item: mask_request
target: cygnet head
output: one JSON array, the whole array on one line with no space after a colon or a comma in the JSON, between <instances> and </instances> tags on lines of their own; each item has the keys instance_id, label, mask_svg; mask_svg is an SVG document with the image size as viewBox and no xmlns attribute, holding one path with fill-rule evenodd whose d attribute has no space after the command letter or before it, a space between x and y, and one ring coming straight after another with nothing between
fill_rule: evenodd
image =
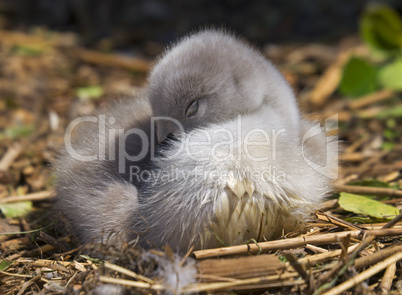
<instances>
[{"instance_id":1,"label":"cygnet head","mask_svg":"<svg viewBox=\"0 0 402 295\"><path fill-rule=\"evenodd\" d=\"M156 125L158 141L162 141L170 135L176 135L183 131L190 131L194 128L212 123L224 122L240 115L253 113L265 105L282 112L284 117L291 122L298 122L298 113L293 94L289 86L276 69L257 51L242 41L225 32L212 30L206 30L184 38L164 53L154 68L149 78L148 94L152 105L154 117L167 117L177 120L184 129L180 130L179 126L171 121L165 120L156 120Z\"/></svg>"}]
</instances>

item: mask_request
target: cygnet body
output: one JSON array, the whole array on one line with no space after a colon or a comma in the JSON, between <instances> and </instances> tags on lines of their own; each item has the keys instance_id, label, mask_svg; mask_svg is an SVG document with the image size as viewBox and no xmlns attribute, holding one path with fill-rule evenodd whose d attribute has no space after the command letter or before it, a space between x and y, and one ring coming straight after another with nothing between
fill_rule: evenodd
<instances>
[{"instance_id":1,"label":"cygnet body","mask_svg":"<svg viewBox=\"0 0 402 295\"><path fill-rule=\"evenodd\" d=\"M327 137L319 126L301 119L295 98L288 84L278 71L258 52L232 35L220 31L208 30L186 37L166 51L159 60L150 75L145 93L139 98L121 101L108 110L100 111L106 126L99 131L99 125L82 126L72 146L76 154L88 156L95 153L98 158L85 161L71 156L71 152L64 152L56 164L58 206L70 220L76 233L83 242L102 241L118 235L125 241L138 240L145 246L170 246L177 251L184 252L192 245L197 249L239 244L253 239L260 241L277 237L284 231L290 231L300 226L330 190L330 180L336 169L336 141Z\"/></svg>"}]
</instances>

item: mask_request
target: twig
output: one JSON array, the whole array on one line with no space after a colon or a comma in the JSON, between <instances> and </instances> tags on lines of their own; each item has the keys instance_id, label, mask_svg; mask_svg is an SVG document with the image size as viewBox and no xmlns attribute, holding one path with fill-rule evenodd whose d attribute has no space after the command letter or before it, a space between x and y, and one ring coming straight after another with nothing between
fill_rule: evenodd
<instances>
[{"instance_id":1,"label":"twig","mask_svg":"<svg viewBox=\"0 0 402 295\"><path fill-rule=\"evenodd\" d=\"M250 253L257 253L260 249L264 252L275 250L283 250L308 245L306 244L321 245L335 243L340 239L350 234L351 238L359 238L364 233L378 237L402 235L402 228L394 228L392 229L369 230L365 231L348 231L344 232L302 237L258 243L258 246L255 244L242 245L212 249L201 250L193 252L193 253L197 259L203 259L207 258Z\"/></svg>"},{"instance_id":2,"label":"twig","mask_svg":"<svg viewBox=\"0 0 402 295\"><path fill-rule=\"evenodd\" d=\"M56 196L56 192L52 190L47 190L49 191L43 191L24 195L20 196L11 196L4 198L0 199L0 203L11 203L15 202L32 201L39 201L53 198Z\"/></svg>"},{"instance_id":3,"label":"twig","mask_svg":"<svg viewBox=\"0 0 402 295\"><path fill-rule=\"evenodd\" d=\"M359 109L371 104L373 104L390 98L395 94L393 91L387 90L382 90L359 98L355 100L349 102L349 107L352 109Z\"/></svg>"},{"instance_id":4,"label":"twig","mask_svg":"<svg viewBox=\"0 0 402 295\"><path fill-rule=\"evenodd\" d=\"M372 265L381 261L398 252L402 252L402 245L400 242L399 244L393 245L382 250L376 252L368 256L361 257L357 259L356 260L354 264L355 268L358 269Z\"/></svg>"},{"instance_id":5,"label":"twig","mask_svg":"<svg viewBox=\"0 0 402 295\"><path fill-rule=\"evenodd\" d=\"M328 67L328 68L316 84L310 95L310 102L316 106L323 106L327 100L330 96L337 88L341 78L342 68L344 64L348 59L352 52L351 48L347 50L343 51L337 56L336 61Z\"/></svg>"},{"instance_id":6,"label":"twig","mask_svg":"<svg viewBox=\"0 0 402 295\"><path fill-rule=\"evenodd\" d=\"M64 252L65 252L71 249L70 248L66 243L61 240L58 240L41 231L38 238L39 239L52 246L55 248L60 250Z\"/></svg>"},{"instance_id":7,"label":"twig","mask_svg":"<svg viewBox=\"0 0 402 295\"><path fill-rule=\"evenodd\" d=\"M402 197L402 190L397 190L389 188L368 187L362 186L340 185L336 185L335 184L334 189L339 192L344 192L358 194L364 194L382 196L395 196Z\"/></svg>"},{"instance_id":8,"label":"twig","mask_svg":"<svg viewBox=\"0 0 402 295\"><path fill-rule=\"evenodd\" d=\"M111 66L124 68L135 71L140 72L148 72L150 68L150 62L141 59L130 57L122 56L114 54L106 54L91 50L84 49L80 48L68 48L68 52L74 54L78 58L85 62L93 64L97 64L107 66Z\"/></svg>"},{"instance_id":9,"label":"twig","mask_svg":"<svg viewBox=\"0 0 402 295\"><path fill-rule=\"evenodd\" d=\"M344 273L354 262L357 255L371 243L375 238L374 236L367 236L358 246L355 250L346 257L346 255L342 260L342 256L337 264L331 270L326 273L322 274L318 279L320 287L313 293L315 294L319 294L323 291L334 286L337 281ZM332 278L333 278L331 282L321 285L322 283L327 281ZM349 235L348 239L351 237Z\"/></svg>"},{"instance_id":10,"label":"twig","mask_svg":"<svg viewBox=\"0 0 402 295\"><path fill-rule=\"evenodd\" d=\"M360 162L364 160L364 159L368 157L368 155L366 155L363 153L358 152L354 152L352 153L345 153L339 156L339 160L342 162Z\"/></svg>"},{"instance_id":11,"label":"twig","mask_svg":"<svg viewBox=\"0 0 402 295\"><path fill-rule=\"evenodd\" d=\"M365 271L362 272L341 284L333 288L327 292L322 295L334 295L339 294L362 282L367 279L384 269L388 267L390 265L402 259L402 252L399 252L388 258L378 263Z\"/></svg>"},{"instance_id":12,"label":"twig","mask_svg":"<svg viewBox=\"0 0 402 295\"><path fill-rule=\"evenodd\" d=\"M350 230L362 230L362 228L358 226L348 222L336 217L326 213L321 212L317 212L316 215L319 220L327 221L335 225L336 225L347 228Z\"/></svg>"},{"instance_id":13,"label":"twig","mask_svg":"<svg viewBox=\"0 0 402 295\"><path fill-rule=\"evenodd\" d=\"M309 275L306 270L305 265L298 262L297 258L291 253L289 253L283 252L282 254L284 255L290 264L294 269L294 270L298 272L301 277L306 281L309 281Z\"/></svg>"},{"instance_id":14,"label":"twig","mask_svg":"<svg viewBox=\"0 0 402 295\"><path fill-rule=\"evenodd\" d=\"M0 161L0 171L7 171L16 158L20 155L22 151L22 147L20 144L16 143L12 145L11 145Z\"/></svg>"},{"instance_id":15,"label":"twig","mask_svg":"<svg viewBox=\"0 0 402 295\"><path fill-rule=\"evenodd\" d=\"M299 263L303 263L311 266L317 264L315 263L321 262L337 257L341 254L342 250L340 249L336 250L325 253L322 253L314 255L304 257L299 259ZM347 251L349 253L355 250L358 246L358 243L354 245L349 247Z\"/></svg>"},{"instance_id":16,"label":"twig","mask_svg":"<svg viewBox=\"0 0 402 295\"><path fill-rule=\"evenodd\" d=\"M357 149L370 140L370 135L369 137L368 133L364 133L361 137L354 141L352 144L345 148L344 153L344 154L348 154L355 153Z\"/></svg>"},{"instance_id":17,"label":"twig","mask_svg":"<svg viewBox=\"0 0 402 295\"><path fill-rule=\"evenodd\" d=\"M388 294L392 284L396 270L396 262L391 264L387 267L387 268L384 274L380 285L379 288L383 295L384 294Z\"/></svg>"},{"instance_id":18,"label":"twig","mask_svg":"<svg viewBox=\"0 0 402 295\"><path fill-rule=\"evenodd\" d=\"M402 213L401 213L382 227L385 229L387 228L391 228L394 227L402 218Z\"/></svg>"},{"instance_id":19,"label":"twig","mask_svg":"<svg viewBox=\"0 0 402 295\"><path fill-rule=\"evenodd\" d=\"M28 281L24 283L20 290L17 294L18 295L20 295L24 293L26 289L27 288L31 285L37 281L41 279L41 274L40 271L37 275Z\"/></svg>"}]
</instances>

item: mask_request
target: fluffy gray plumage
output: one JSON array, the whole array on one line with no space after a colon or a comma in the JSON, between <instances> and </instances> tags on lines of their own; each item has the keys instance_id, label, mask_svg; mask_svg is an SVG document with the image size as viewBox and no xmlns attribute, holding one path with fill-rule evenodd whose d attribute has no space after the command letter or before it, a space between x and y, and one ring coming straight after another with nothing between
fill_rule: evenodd
<instances>
[{"instance_id":1,"label":"fluffy gray plumage","mask_svg":"<svg viewBox=\"0 0 402 295\"><path fill-rule=\"evenodd\" d=\"M85 162L74 158L67 152L63 152L56 164L58 207L69 219L82 242L115 241L114 236L129 241L138 238L143 245L162 246L167 244L179 251L186 251L192 244L196 249L243 243L251 239L262 240L278 237L282 231L294 230L307 219L309 214L331 189L329 179L336 169L337 143L313 123L301 119L295 98L288 84L270 62L248 45L227 33L208 30L186 37L164 53L150 75L146 91L141 97L121 101L98 114L105 116L106 128L99 130L98 123L80 123L72 146L79 155L100 155L100 159ZM126 130L143 130L144 140L134 133L128 137L123 134ZM169 117L183 125L181 129L171 120L152 119L152 117ZM134 156L142 152L145 156L138 160Z\"/></svg>"}]
</instances>

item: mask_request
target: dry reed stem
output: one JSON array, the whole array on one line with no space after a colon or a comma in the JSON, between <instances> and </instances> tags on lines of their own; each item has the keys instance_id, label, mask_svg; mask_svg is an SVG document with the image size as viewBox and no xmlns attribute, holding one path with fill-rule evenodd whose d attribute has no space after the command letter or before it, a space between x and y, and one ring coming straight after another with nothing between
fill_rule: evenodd
<instances>
[{"instance_id":1,"label":"dry reed stem","mask_svg":"<svg viewBox=\"0 0 402 295\"><path fill-rule=\"evenodd\" d=\"M314 265L319 262L321 262L340 256L342 252L342 249L337 249L339 250L330 251L326 253L322 253L314 255L308 256L298 259L299 263L303 263L310 266ZM359 245L360 244L356 244L351 246L347 249L348 253L349 253L355 250Z\"/></svg>"},{"instance_id":2,"label":"dry reed stem","mask_svg":"<svg viewBox=\"0 0 402 295\"><path fill-rule=\"evenodd\" d=\"M389 188L367 187L362 186L340 185L336 185L335 184L334 189L339 192L344 192L358 194L364 194L382 196L395 196L402 197L402 190L397 190Z\"/></svg>"},{"instance_id":3,"label":"dry reed stem","mask_svg":"<svg viewBox=\"0 0 402 295\"><path fill-rule=\"evenodd\" d=\"M7 151L3 156L0 161L0 171L7 171L16 158L20 155L22 151L22 146L16 142L9 147Z\"/></svg>"},{"instance_id":4,"label":"dry reed stem","mask_svg":"<svg viewBox=\"0 0 402 295\"><path fill-rule=\"evenodd\" d=\"M183 293L188 293L210 291L216 291L223 290L232 289L239 286L243 286L252 285L269 282L281 281L285 279L290 279L298 276L299 275L296 271L292 273L287 273L280 275L273 275L247 279L235 281L236 282L228 282L206 283L201 283L193 284L183 287ZM294 285L298 283L304 284L306 282L303 280L299 280L291 283L293 284L290 285ZM286 282L281 282L275 287L281 287ZM250 288L253 286L247 286Z\"/></svg>"},{"instance_id":5,"label":"dry reed stem","mask_svg":"<svg viewBox=\"0 0 402 295\"><path fill-rule=\"evenodd\" d=\"M156 283L153 280L146 277L138 274L132 271L127 269L105 261L104 266L107 268L121 273L134 278L138 280L140 280L144 282L152 285Z\"/></svg>"},{"instance_id":6,"label":"dry reed stem","mask_svg":"<svg viewBox=\"0 0 402 295\"><path fill-rule=\"evenodd\" d=\"M266 255L252 256L247 256L224 259L208 259L200 261L197 266L199 275L203 277L213 276L236 279L245 279L270 275L273 275L282 272L288 265L285 263L281 262L277 256L273 254Z\"/></svg>"},{"instance_id":7,"label":"dry reed stem","mask_svg":"<svg viewBox=\"0 0 402 295\"><path fill-rule=\"evenodd\" d=\"M354 152L352 153L345 153L339 156L339 161L342 162L360 162L369 157L369 156L362 152Z\"/></svg>"},{"instance_id":8,"label":"dry reed stem","mask_svg":"<svg viewBox=\"0 0 402 295\"><path fill-rule=\"evenodd\" d=\"M341 52L337 57L334 63L333 63L327 68L325 72L320 78L313 89L310 95L310 101L313 105L318 106L323 106L327 100L337 88L341 78L342 68L344 64L349 58L352 53L352 49L348 49Z\"/></svg>"},{"instance_id":9,"label":"dry reed stem","mask_svg":"<svg viewBox=\"0 0 402 295\"><path fill-rule=\"evenodd\" d=\"M390 265L402 259L402 252L399 252L388 258L376 264L370 268L360 273L348 280L344 282L324 293L321 295L336 295L341 293L353 287L381 271L386 268Z\"/></svg>"},{"instance_id":10,"label":"dry reed stem","mask_svg":"<svg viewBox=\"0 0 402 295\"><path fill-rule=\"evenodd\" d=\"M4 198L0 199L0 203L11 203L15 202L32 201L40 201L53 198L56 196L56 192L53 190L46 190L48 191L43 191L24 195L18 196L11 196Z\"/></svg>"},{"instance_id":11,"label":"dry reed stem","mask_svg":"<svg viewBox=\"0 0 402 295\"><path fill-rule=\"evenodd\" d=\"M395 228L391 229L370 230L360 231L351 231L327 234L321 234L313 236L309 236L279 240L266 242L262 242L257 244L252 244L242 245L195 251L193 253L197 259L203 259L208 258L251 253L253 254L257 253L261 250L264 252L276 250L284 250L304 246L308 244L321 245L333 243L337 243L340 239L349 235L353 238L358 238L364 234L371 235L378 237L402 235L402 228Z\"/></svg>"},{"instance_id":12,"label":"dry reed stem","mask_svg":"<svg viewBox=\"0 0 402 295\"><path fill-rule=\"evenodd\" d=\"M237 291L251 291L259 289L279 288L282 287L293 287L295 286L304 287L308 285L303 281L292 281L290 282L283 282L264 284L258 284L239 286L233 287L232 290Z\"/></svg>"},{"instance_id":13,"label":"dry reed stem","mask_svg":"<svg viewBox=\"0 0 402 295\"><path fill-rule=\"evenodd\" d=\"M398 243L400 244L393 245L389 247L382 250L376 252L368 256L361 257L357 259L356 260L354 264L355 268L358 269L372 265L381 261L396 253L401 252L402 252L402 243Z\"/></svg>"},{"instance_id":14,"label":"dry reed stem","mask_svg":"<svg viewBox=\"0 0 402 295\"><path fill-rule=\"evenodd\" d=\"M319 247L307 244L305 247L310 250L316 253L327 253L330 252L326 249Z\"/></svg>"},{"instance_id":15,"label":"dry reed stem","mask_svg":"<svg viewBox=\"0 0 402 295\"><path fill-rule=\"evenodd\" d=\"M387 267L387 268L383 276L379 289L382 293L383 294L389 294L389 291L392 285L392 282L394 278L396 270L396 262L391 264Z\"/></svg>"}]
</instances>

